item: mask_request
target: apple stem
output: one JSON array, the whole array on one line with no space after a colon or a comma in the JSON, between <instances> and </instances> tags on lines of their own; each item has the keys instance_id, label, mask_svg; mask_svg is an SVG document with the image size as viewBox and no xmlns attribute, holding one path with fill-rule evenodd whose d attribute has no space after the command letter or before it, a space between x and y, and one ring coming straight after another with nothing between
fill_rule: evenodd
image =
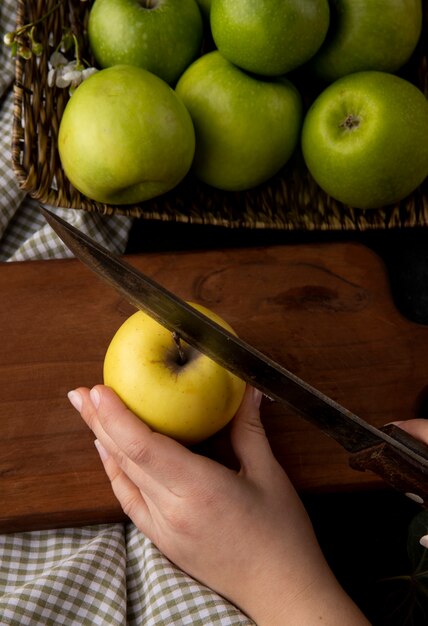
<instances>
[{"instance_id":1,"label":"apple stem","mask_svg":"<svg viewBox=\"0 0 428 626\"><path fill-rule=\"evenodd\" d=\"M177 348L178 354L178 362L180 365L184 365L186 363L187 359L181 343L181 336L175 330L172 334L175 343Z\"/></svg>"},{"instance_id":2,"label":"apple stem","mask_svg":"<svg viewBox=\"0 0 428 626\"><path fill-rule=\"evenodd\" d=\"M143 8L150 9L156 8L157 4L157 0L140 0L140 3Z\"/></svg>"},{"instance_id":3,"label":"apple stem","mask_svg":"<svg viewBox=\"0 0 428 626\"><path fill-rule=\"evenodd\" d=\"M359 126L360 122L360 118L352 113L347 115L345 119L338 126L347 130L353 130Z\"/></svg>"}]
</instances>

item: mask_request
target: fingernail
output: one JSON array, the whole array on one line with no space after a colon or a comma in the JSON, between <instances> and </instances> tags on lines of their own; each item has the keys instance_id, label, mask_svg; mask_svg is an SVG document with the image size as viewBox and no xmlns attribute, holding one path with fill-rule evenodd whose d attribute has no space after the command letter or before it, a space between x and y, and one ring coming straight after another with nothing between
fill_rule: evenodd
<instances>
[{"instance_id":1,"label":"fingernail","mask_svg":"<svg viewBox=\"0 0 428 626\"><path fill-rule=\"evenodd\" d=\"M100 396L99 392L96 388L92 388L90 391L90 397L96 409L97 408L98 409L100 402Z\"/></svg>"},{"instance_id":2,"label":"fingernail","mask_svg":"<svg viewBox=\"0 0 428 626\"><path fill-rule=\"evenodd\" d=\"M255 388L253 388L253 402L256 407L259 408L260 406L263 395L263 393L259 390Z\"/></svg>"},{"instance_id":3,"label":"fingernail","mask_svg":"<svg viewBox=\"0 0 428 626\"><path fill-rule=\"evenodd\" d=\"M423 547L428 549L428 535L425 535L420 538L419 542Z\"/></svg>"},{"instance_id":4,"label":"fingernail","mask_svg":"<svg viewBox=\"0 0 428 626\"><path fill-rule=\"evenodd\" d=\"M68 398L70 402L73 406L78 412L81 412L82 407L83 403L82 397L80 393L74 390L71 390L67 395Z\"/></svg>"},{"instance_id":5,"label":"fingernail","mask_svg":"<svg viewBox=\"0 0 428 626\"><path fill-rule=\"evenodd\" d=\"M102 461L104 462L108 459L109 455L107 451L97 438L94 442L94 444L97 450Z\"/></svg>"}]
</instances>

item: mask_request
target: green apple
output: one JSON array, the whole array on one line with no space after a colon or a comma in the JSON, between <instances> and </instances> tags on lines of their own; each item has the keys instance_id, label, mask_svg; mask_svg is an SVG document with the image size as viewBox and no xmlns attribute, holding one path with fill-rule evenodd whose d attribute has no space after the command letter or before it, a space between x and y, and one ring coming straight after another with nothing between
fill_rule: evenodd
<instances>
[{"instance_id":1,"label":"green apple","mask_svg":"<svg viewBox=\"0 0 428 626\"><path fill-rule=\"evenodd\" d=\"M250 72L267 76L284 74L307 62L319 49L327 33L329 22L329 9L328 0L216 0L212 0L210 20L213 39L218 49L229 61Z\"/></svg>"},{"instance_id":2,"label":"green apple","mask_svg":"<svg viewBox=\"0 0 428 626\"><path fill-rule=\"evenodd\" d=\"M160 78L145 70L134 66L119 65L100 71L86 79L76 90L66 105L60 124L58 146L62 166L70 182L82 193L95 201L118 205L136 203L158 196L175 187L187 173L190 168L194 154L195 138L193 126L189 113L172 88Z\"/></svg>"},{"instance_id":3,"label":"green apple","mask_svg":"<svg viewBox=\"0 0 428 626\"><path fill-rule=\"evenodd\" d=\"M367 70L376 70L394 73L406 63L414 51L421 33L422 23L422 7L421 0L330 0L331 8L331 25L324 43L310 63L311 68L323 81L330 82L350 73Z\"/></svg>"},{"instance_id":4,"label":"green apple","mask_svg":"<svg viewBox=\"0 0 428 626\"><path fill-rule=\"evenodd\" d=\"M340 79L330 85L319 95L310 108L304 120L302 132L302 150L307 167L315 180L326 193L345 204L356 208L365 209L377 208L400 201L421 184L428 174L428 102L422 92L408 81L389 73L370 71L351 74Z\"/></svg>"},{"instance_id":5,"label":"green apple","mask_svg":"<svg viewBox=\"0 0 428 626\"><path fill-rule=\"evenodd\" d=\"M155 431L165 434L187 444L194 444L206 439L221 429L232 419L240 405L245 391L245 382L184 342L178 344L172 333L142 311L138 311L127 319L117 331L107 349L104 362L104 382L114 390L131 410ZM234 332L230 325L214 312L200 305L190 303L198 310L228 330Z\"/></svg>"},{"instance_id":6,"label":"green apple","mask_svg":"<svg viewBox=\"0 0 428 626\"><path fill-rule=\"evenodd\" d=\"M147 69L160 77L170 84L174 84L183 71L200 53L203 34L203 23L197 0L95 0L89 16L88 35L90 46L98 65L103 68L119 64L131 64Z\"/></svg>"},{"instance_id":7,"label":"green apple","mask_svg":"<svg viewBox=\"0 0 428 626\"><path fill-rule=\"evenodd\" d=\"M300 95L292 83L281 77L261 80L244 72L224 58L219 51L215 50L197 59L183 74L177 84L176 91L189 111L195 127L196 141L195 156L192 168L196 176L207 184L220 189L232 191L249 189L269 179L286 164L298 143L302 117L302 107Z\"/></svg>"}]
</instances>

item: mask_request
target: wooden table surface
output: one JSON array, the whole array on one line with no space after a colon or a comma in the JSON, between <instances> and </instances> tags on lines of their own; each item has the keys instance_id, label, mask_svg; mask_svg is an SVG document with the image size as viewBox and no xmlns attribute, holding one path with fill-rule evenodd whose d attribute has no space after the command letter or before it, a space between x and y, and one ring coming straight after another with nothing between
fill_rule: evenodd
<instances>
[{"instance_id":1,"label":"wooden table surface","mask_svg":"<svg viewBox=\"0 0 428 626\"><path fill-rule=\"evenodd\" d=\"M128 257L128 261L182 297L208 306L229 321L241 337L323 392L376 426L418 415L428 396L428 327L408 321L394 307L385 270L378 256L360 244L341 243L236 249L216 251L143 254ZM102 381L102 362L107 345L118 327L134 309L75 259L0 264L0 340L0 528L2 532L123 520L124 516L114 498L93 444L93 436L65 397L68 390L80 385L90 386ZM301 493L339 492L386 488L377 476L349 469L346 454L337 443L285 407L265 399L262 406L263 418L274 451ZM203 445L200 451L230 464L231 460L226 430Z\"/></svg>"}]
</instances>

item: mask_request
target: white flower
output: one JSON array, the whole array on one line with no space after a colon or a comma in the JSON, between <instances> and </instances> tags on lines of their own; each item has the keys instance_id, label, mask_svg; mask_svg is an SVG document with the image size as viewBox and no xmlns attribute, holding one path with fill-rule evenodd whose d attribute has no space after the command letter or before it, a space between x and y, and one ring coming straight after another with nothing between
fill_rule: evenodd
<instances>
[{"instance_id":1,"label":"white flower","mask_svg":"<svg viewBox=\"0 0 428 626\"><path fill-rule=\"evenodd\" d=\"M82 82L82 71L74 69L71 64L64 68L62 72L58 73L56 77L56 86L61 88L65 88L71 86L76 86Z\"/></svg>"},{"instance_id":2,"label":"white flower","mask_svg":"<svg viewBox=\"0 0 428 626\"><path fill-rule=\"evenodd\" d=\"M52 87L65 88L70 87L74 89L84 80L97 71L97 69L93 67L84 68L84 66L76 61L69 61L61 52L57 51L51 55L49 61L48 82L48 86Z\"/></svg>"},{"instance_id":3,"label":"white flower","mask_svg":"<svg viewBox=\"0 0 428 626\"><path fill-rule=\"evenodd\" d=\"M90 76L94 74L98 71L98 69L94 67L88 67L82 71L82 80L84 80ZM81 1L85 1L87 0L83 0Z\"/></svg>"},{"instance_id":4,"label":"white flower","mask_svg":"<svg viewBox=\"0 0 428 626\"><path fill-rule=\"evenodd\" d=\"M49 62L49 67L51 68L55 68L62 67L68 64L68 60L61 52L57 51L54 51L50 57Z\"/></svg>"},{"instance_id":5,"label":"white flower","mask_svg":"<svg viewBox=\"0 0 428 626\"><path fill-rule=\"evenodd\" d=\"M53 87L55 85L56 79L56 70L52 68L48 70L47 82L49 87Z\"/></svg>"}]
</instances>

